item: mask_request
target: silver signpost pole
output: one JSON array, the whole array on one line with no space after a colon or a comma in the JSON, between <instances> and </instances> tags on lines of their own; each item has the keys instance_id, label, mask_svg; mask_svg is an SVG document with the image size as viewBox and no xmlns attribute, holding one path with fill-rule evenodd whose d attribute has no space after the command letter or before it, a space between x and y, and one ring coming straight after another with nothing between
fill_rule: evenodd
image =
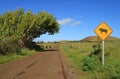
<instances>
[{"instance_id":1,"label":"silver signpost pole","mask_svg":"<svg viewBox=\"0 0 120 79\"><path fill-rule=\"evenodd\" d=\"M102 22L99 26L98 24L98 28L97 26L94 31L102 40L102 56L101 61L102 59L102 64L104 67L104 40L113 32L111 28L104 22Z\"/></svg>"},{"instance_id":2,"label":"silver signpost pole","mask_svg":"<svg viewBox=\"0 0 120 79\"><path fill-rule=\"evenodd\" d=\"M102 41L102 64L104 67L104 41Z\"/></svg>"}]
</instances>

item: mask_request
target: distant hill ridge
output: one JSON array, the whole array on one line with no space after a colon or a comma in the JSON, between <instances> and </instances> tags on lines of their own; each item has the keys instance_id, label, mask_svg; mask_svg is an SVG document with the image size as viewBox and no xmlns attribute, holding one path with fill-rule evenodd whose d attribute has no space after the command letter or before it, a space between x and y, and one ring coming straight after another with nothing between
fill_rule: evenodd
<instances>
[{"instance_id":1,"label":"distant hill ridge","mask_svg":"<svg viewBox=\"0 0 120 79\"><path fill-rule=\"evenodd\" d=\"M98 36L89 36L85 38L80 41L97 41L99 39L100 40L102 39L98 38ZM110 36L104 41L113 41L120 40L120 38L115 37L111 36Z\"/></svg>"}]
</instances>

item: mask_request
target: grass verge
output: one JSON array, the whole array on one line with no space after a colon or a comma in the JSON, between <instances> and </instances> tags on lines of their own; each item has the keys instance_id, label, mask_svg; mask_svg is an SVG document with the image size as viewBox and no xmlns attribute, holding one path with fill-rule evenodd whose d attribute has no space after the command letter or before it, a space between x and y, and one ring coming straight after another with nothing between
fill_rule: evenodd
<instances>
[{"instance_id":1,"label":"grass verge","mask_svg":"<svg viewBox=\"0 0 120 79\"><path fill-rule=\"evenodd\" d=\"M36 53L36 51L34 50L24 49L22 50L20 55L15 54L9 55L1 55L0 58L0 64L6 63L11 61L16 60L23 57L30 56Z\"/></svg>"},{"instance_id":2,"label":"grass verge","mask_svg":"<svg viewBox=\"0 0 120 79\"><path fill-rule=\"evenodd\" d=\"M78 79L120 79L120 51L119 46L120 48L120 41L113 41L111 42L105 42L105 65L103 66L102 67L101 62L99 58L99 57L95 56L97 55L90 57L88 56L90 53L94 51L94 49L92 48L94 44L97 44L93 42L85 42L69 43L71 42L62 43L60 47L63 52L67 57L69 62L79 71L83 73L83 77L81 74L81 77ZM100 56L101 58L101 55Z\"/></svg>"}]
</instances>

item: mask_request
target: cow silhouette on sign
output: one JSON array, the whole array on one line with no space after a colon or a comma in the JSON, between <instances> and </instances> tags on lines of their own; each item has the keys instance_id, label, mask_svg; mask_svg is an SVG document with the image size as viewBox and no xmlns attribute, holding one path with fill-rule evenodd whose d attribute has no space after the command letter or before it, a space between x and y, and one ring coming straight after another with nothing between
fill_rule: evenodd
<instances>
[{"instance_id":1,"label":"cow silhouette on sign","mask_svg":"<svg viewBox=\"0 0 120 79\"><path fill-rule=\"evenodd\" d=\"M101 35L103 32L107 34L107 29L101 28L98 29L101 31Z\"/></svg>"}]
</instances>

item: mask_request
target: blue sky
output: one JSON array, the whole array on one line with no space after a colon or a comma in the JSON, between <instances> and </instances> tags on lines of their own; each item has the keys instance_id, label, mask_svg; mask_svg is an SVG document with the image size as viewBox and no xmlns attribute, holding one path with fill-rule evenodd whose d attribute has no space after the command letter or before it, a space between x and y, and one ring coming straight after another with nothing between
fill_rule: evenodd
<instances>
[{"instance_id":1,"label":"blue sky","mask_svg":"<svg viewBox=\"0 0 120 79\"><path fill-rule=\"evenodd\" d=\"M40 11L46 11L52 14L56 17L58 22L59 22L60 26L60 30L58 34L52 35L44 34L46 35L41 35L41 37L35 39L35 41L52 41L69 40L80 40L84 38L85 37L89 36L93 36L97 35L93 32L96 27L103 21L107 23L113 30L113 34L112 32L111 36L119 37L120 39L120 0L0 0L0 14L1 14L7 11L13 11L17 9L18 8L24 8L24 10L30 10L35 13L36 13Z\"/></svg>"}]
</instances>

